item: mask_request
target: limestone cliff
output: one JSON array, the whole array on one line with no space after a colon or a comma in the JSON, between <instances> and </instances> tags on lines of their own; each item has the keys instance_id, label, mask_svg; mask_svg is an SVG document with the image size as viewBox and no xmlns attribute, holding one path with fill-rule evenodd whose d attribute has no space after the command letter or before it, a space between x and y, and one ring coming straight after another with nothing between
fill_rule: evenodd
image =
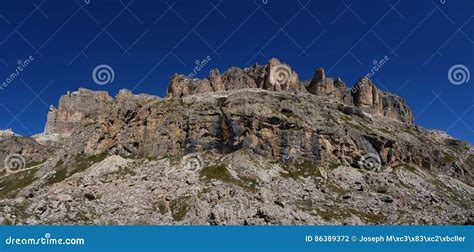
<instances>
[{"instance_id":1,"label":"limestone cliff","mask_svg":"<svg viewBox=\"0 0 474 252\"><path fill-rule=\"evenodd\" d=\"M27 224L201 224L205 225L236 224L240 225L267 224L472 224L474 220L471 204L474 193L474 147L463 141L454 139L439 131L425 129L414 125L412 113L402 98L380 90L369 79L362 79L350 89L340 78L328 78L323 69L317 69L311 81L300 81L296 73L287 65L273 58L265 65L254 65L243 69L234 67L222 73L214 69L206 80L192 79L176 74L171 77L166 98L142 94L136 95L123 89L113 98L105 92L80 89L62 96L57 107L50 108L44 134L34 137L8 136L0 140L0 157L20 157L25 169L17 171L9 169L10 162L4 162L0 182L0 223Z\"/></svg>"}]
</instances>

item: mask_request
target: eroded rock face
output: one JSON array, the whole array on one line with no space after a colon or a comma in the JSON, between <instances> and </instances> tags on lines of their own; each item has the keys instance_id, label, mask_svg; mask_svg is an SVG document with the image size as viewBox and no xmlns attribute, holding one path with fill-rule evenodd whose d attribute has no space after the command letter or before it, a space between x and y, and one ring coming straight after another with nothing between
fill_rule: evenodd
<instances>
[{"instance_id":1,"label":"eroded rock face","mask_svg":"<svg viewBox=\"0 0 474 252\"><path fill-rule=\"evenodd\" d=\"M435 145L445 146L445 143L433 143L432 148L427 148L425 143L430 141L430 133L404 123L395 121L387 121L382 117L369 117L365 112L389 116L381 102L389 96L378 91L372 83L359 88L354 97L356 106L347 105L304 92L273 92L261 89L229 90L217 93L199 93L179 99L170 99L162 100L156 97L134 95L123 89L114 99L107 96L100 96L96 93L86 92L103 102L103 97L107 97L102 104L94 109L69 113L73 115L80 115L80 120L72 127L66 128L71 135L69 141L74 143L75 153L83 152L89 155L94 155L107 152L123 155L139 155L151 158L160 158L168 156L177 156L196 151L216 151L223 154L243 149L248 150L270 159L282 162L308 161L318 163L336 162L348 166L357 166L357 159L368 153L375 153L379 158L382 165L397 165L407 163L428 169L445 169L453 163L443 162L443 156L435 156L432 152L445 153ZM84 98L67 100L68 108L80 107ZM463 175L470 184L473 177ZM464 163L459 171L468 169Z\"/></svg>"},{"instance_id":2,"label":"eroded rock face","mask_svg":"<svg viewBox=\"0 0 474 252\"><path fill-rule=\"evenodd\" d=\"M422 224L473 223L471 202L474 194L474 147L465 142L451 138L444 133L414 126L410 110L401 98L379 90L370 80L349 90L340 78L333 80L325 76L324 70L318 69L312 81L303 86L293 71L275 59L265 65L254 65L244 69L232 68L221 75L217 70L212 70L208 79L191 81L182 75L172 75L167 98L135 94L123 89L113 98L106 93L81 89L61 97L58 108L50 107L45 134L35 138L57 143L56 147L44 145L29 137L9 136L0 140L0 159L11 153L22 155L30 163L42 163L23 173L0 174L0 223L29 224L55 223L66 224L246 224ZM278 69L284 67L290 78L280 78ZM193 157L198 167L191 169L186 161ZM20 181L21 187L3 186L12 181ZM59 134L61 141L53 140Z\"/></svg>"},{"instance_id":3,"label":"eroded rock face","mask_svg":"<svg viewBox=\"0 0 474 252\"><path fill-rule=\"evenodd\" d=\"M383 110L381 94L377 88L370 80L366 78L362 78L352 89L353 100L355 106L364 110L372 114L379 115L383 115Z\"/></svg>"},{"instance_id":4,"label":"eroded rock face","mask_svg":"<svg viewBox=\"0 0 474 252\"><path fill-rule=\"evenodd\" d=\"M13 135L11 136L7 136L0 138L0 160L3 162L0 162L0 175L7 167L5 166L13 165L24 168L43 162L47 159L52 155L56 148L50 146L46 146L42 145L37 142L32 138L26 137L22 137ZM13 159L9 160L9 156L13 157ZM9 164L10 161L13 164Z\"/></svg>"},{"instance_id":5,"label":"eroded rock face","mask_svg":"<svg viewBox=\"0 0 474 252\"><path fill-rule=\"evenodd\" d=\"M414 119L412 113L405 101L401 97L379 90L368 78L362 78L351 90L355 106L360 108L367 112L377 115L381 115L393 119L409 124L414 124Z\"/></svg>"},{"instance_id":6,"label":"eroded rock face","mask_svg":"<svg viewBox=\"0 0 474 252\"><path fill-rule=\"evenodd\" d=\"M269 60L268 64L264 65L254 65L250 67L242 69L237 67L232 67L221 75L217 69L211 70L208 78L203 80L197 79L190 79L186 76L176 74L172 76L167 93L167 97L173 97L177 98L195 94L249 88L259 88L272 91L291 91L304 90L299 82L297 74L286 64L281 63L278 59L273 58Z\"/></svg>"},{"instance_id":7,"label":"eroded rock face","mask_svg":"<svg viewBox=\"0 0 474 252\"><path fill-rule=\"evenodd\" d=\"M167 93L167 97L181 98L190 95L220 91L250 88L255 88L278 92L282 91L289 92L303 92L307 91L312 94L332 98L349 105L357 107L368 113L378 116L383 116L409 124L413 124L413 118L411 110L406 103L401 97L379 90L372 81L366 78L362 78L355 84L353 88L348 88L341 78L334 79L326 76L324 69L318 68L315 72L314 76L306 87L304 83L299 81L297 73L291 69L289 65L282 63L277 59L271 58L266 65L255 65L243 69L236 67L232 67L221 75L218 70L213 69L207 79L190 79L186 76L176 74L171 77Z\"/></svg>"},{"instance_id":8,"label":"eroded rock face","mask_svg":"<svg viewBox=\"0 0 474 252\"><path fill-rule=\"evenodd\" d=\"M273 58L274 59L270 59L266 67L266 78L265 82L264 89L272 91L295 91L299 90L300 85L298 82L298 77L296 72L292 71L290 66L283 64L277 59Z\"/></svg>"},{"instance_id":9,"label":"eroded rock face","mask_svg":"<svg viewBox=\"0 0 474 252\"><path fill-rule=\"evenodd\" d=\"M61 96L57 111L52 105L50 108L45 129L45 133L53 133L65 135L69 135L82 123L86 115L90 113L105 112L103 108L108 106L107 105L114 99L109 96L107 92L101 91L93 91L81 88L77 91Z\"/></svg>"},{"instance_id":10,"label":"eroded rock face","mask_svg":"<svg viewBox=\"0 0 474 252\"><path fill-rule=\"evenodd\" d=\"M344 82L340 78L334 79L326 77L324 69L320 68L316 70L313 78L310 83L306 88L311 94L322 96L330 97L349 105L351 105L361 109L365 112L378 116L382 116L409 124L413 124L414 122L412 112L406 103L401 97L379 90L371 80L365 77L360 79L351 89L347 88Z\"/></svg>"},{"instance_id":11,"label":"eroded rock face","mask_svg":"<svg viewBox=\"0 0 474 252\"><path fill-rule=\"evenodd\" d=\"M310 83L306 88L310 93L315 95L331 97L345 103L352 104L352 100L348 89L343 81L339 77L335 80L326 77L324 69L318 68L315 73Z\"/></svg>"}]
</instances>

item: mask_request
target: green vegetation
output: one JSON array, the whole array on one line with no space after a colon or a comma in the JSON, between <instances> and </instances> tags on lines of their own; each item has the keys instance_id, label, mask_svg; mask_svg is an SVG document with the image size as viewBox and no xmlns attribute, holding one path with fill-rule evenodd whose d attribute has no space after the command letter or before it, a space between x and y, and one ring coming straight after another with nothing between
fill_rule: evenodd
<instances>
[{"instance_id":1,"label":"green vegetation","mask_svg":"<svg viewBox=\"0 0 474 252\"><path fill-rule=\"evenodd\" d=\"M329 169L332 170L333 170L339 167L340 165L339 163L335 161L331 161L329 165Z\"/></svg>"},{"instance_id":2,"label":"green vegetation","mask_svg":"<svg viewBox=\"0 0 474 252\"><path fill-rule=\"evenodd\" d=\"M318 166L310 161L305 160L303 163L298 163L282 164L282 167L286 172L280 174L284 177L287 178L292 178L296 180L300 178L301 177L322 177L321 173Z\"/></svg>"},{"instance_id":3,"label":"green vegetation","mask_svg":"<svg viewBox=\"0 0 474 252\"><path fill-rule=\"evenodd\" d=\"M387 186L383 185L378 185L380 186L376 186L375 191L378 193L382 194L386 194L388 190Z\"/></svg>"},{"instance_id":4,"label":"green vegetation","mask_svg":"<svg viewBox=\"0 0 474 252\"><path fill-rule=\"evenodd\" d=\"M87 156L81 155L74 158L75 160L71 166L65 166L63 161L61 160L56 164L55 169L56 173L51 177L47 179L47 184L52 184L60 182L74 174L85 170L94 164L103 161L107 157L107 153L91 156Z\"/></svg>"},{"instance_id":5,"label":"green vegetation","mask_svg":"<svg viewBox=\"0 0 474 252\"><path fill-rule=\"evenodd\" d=\"M225 165L221 164L217 164L219 165L214 165L205 167L200 171L200 175L201 179L203 179L207 181L211 181L213 179L232 184L239 186L250 191L256 191L256 187L257 181L246 178L240 178L238 179L233 177L227 169Z\"/></svg>"},{"instance_id":6,"label":"green vegetation","mask_svg":"<svg viewBox=\"0 0 474 252\"><path fill-rule=\"evenodd\" d=\"M455 160L455 157L447 153L444 153L443 160L443 162L447 163L451 163L455 162L456 158Z\"/></svg>"},{"instance_id":7,"label":"green vegetation","mask_svg":"<svg viewBox=\"0 0 474 252\"><path fill-rule=\"evenodd\" d=\"M11 174L0 179L0 198L7 198L14 197L17 191L31 184L35 179L35 174L38 169L34 168L32 169L26 170Z\"/></svg>"},{"instance_id":8,"label":"green vegetation","mask_svg":"<svg viewBox=\"0 0 474 252\"><path fill-rule=\"evenodd\" d=\"M125 177L127 175L135 176L136 174L136 172L127 167L125 167L119 166L117 171L111 172L104 175L106 176L113 175L117 175L119 177Z\"/></svg>"},{"instance_id":9,"label":"green vegetation","mask_svg":"<svg viewBox=\"0 0 474 252\"><path fill-rule=\"evenodd\" d=\"M179 99L179 104L181 107L185 107L187 108L191 107L194 103L194 102L187 103L183 100L185 99L180 98L182 99Z\"/></svg>"},{"instance_id":10,"label":"green vegetation","mask_svg":"<svg viewBox=\"0 0 474 252\"><path fill-rule=\"evenodd\" d=\"M187 202L187 198L181 198L183 199L172 200L170 206L171 213L173 218L175 221L179 221L183 220L186 215L188 211L189 206Z\"/></svg>"},{"instance_id":11,"label":"green vegetation","mask_svg":"<svg viewBox=\"0 0 474 252\"><path fill-rule=\"evenodd\" d=\"M300 200L295 202L297 207L305 211L309 211L314 210L316 206L315 206L311 200L312 199L303 199L305 200Z\"/></svg>"},{"instance_id":12,"label":"green vegetation","mask_svg":"<svg viewBox=\"0 0 474 252\"><path fill-rule=\"evenodd\" d=\"M333 182L331 183L327 183L327 185L326 185L328 189L329 189L333 192L334 192L338 195L338 199L339 198L346 194L348 192L342 188L335 183Z\"/></svg>"},{"instance_id":13,"label":"green vegetation","mask_svg":"<svg viewBox=\"0 0 474 252\"><path fill-rule=\"evenodd\" d=\"M339 220L343 220L348 218L352 216L353 215L357 216L368 223L373 224L378 224L383 222L385 218L382 214L376 214L360 211L354 209L348 208L350 209L339 209L332 207L330 208L332 209L314 209L317 211L317 215L322 217L325 221L330 221L334 219Z\"/></svg>"},{"instance_id":14,"label":"green vegetation","mask_svg":"<svg viewBox=\"0 0 474 252\"><path fill-rule=\"evenodd\" d=\"M329 113L321 113L321 116L325 118L326 122L326 125L331 127L339 124L338 123L338 122L336 118L328 112Z\"/></svg>"},{"instance_id":15,"label":"green vegetation","mask_svg":"<svg viewBox=\"0 0 474 252\"><path fill-rule=\"evenodd\" d=\"M43 163L42 161L32 161L34 162L27 163L26 167L24 168L26 169L34 167Z\"/></svg>"},{"instance_id":16,"label":"green vegetation","mask_svg":"<svg viewBox=\"0 0 474 252\"><path fill-rule=\"evenodd\" d=\"M166 205L163 201L159 201L161 202L158 202L158 209L161 215L162 215L166 214L168 210L167 209Z\"/></svg>"},{"instance_id":17,"label":"green vegetation","mask_svg":"<svg viewBox=\"0 0 474 252\"><path fill-rule=\"evenodd\" d=\"M399 164L393 167L392 168L394 172L397 169L405 169L410 171L414 173L416 173L417 169L415 166L408 164Z\"/></svg>"},{"instance_id":18,"label":"green vegetation","mask_svg":"<svg viewBox=\"0 0 474 252\"><path fill-rule=\"evenodd\" d=\"M292 111L287 109L284 109L280 112L288 118L293 118L300 119L300 117Z\"/></svg>"}]
</instances>

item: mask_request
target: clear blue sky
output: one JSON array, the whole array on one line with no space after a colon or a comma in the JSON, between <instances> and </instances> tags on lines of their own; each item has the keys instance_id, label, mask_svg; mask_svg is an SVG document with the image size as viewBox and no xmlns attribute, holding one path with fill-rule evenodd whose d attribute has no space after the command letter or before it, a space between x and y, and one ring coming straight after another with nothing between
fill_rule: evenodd
<instances>
[{"instance_id":1,"label":"clear blue sky","mask_svg":"<svg viewBox=\"0 0 474 252\"><path fill-rule=\"evenodd\" d=\"M379 87L404 97L416 115L416 123L424 127L444 130L455 137L474 143L474 76L459 85L453 85L448 78L448 71L453 65L461 64L474 74L474 0L366 1L304 1L251 0L247 1L176 1L80 0L74 1L52 0L0 1L0 85L17 69L17 62L31 56L35 59L19 75L0 91L0 128L11 128L19 134L26 135L42 132L50 103L56 105L61 95L82 87L97 90L106 90L113 95L121 88L131 89L136 93L147 93L163 96L171 74L176 72L188 74L194 70L196 60L212 57L212 61L197 75L205 78L211 68L219 68L222 72L230 66L245 66L257 62L262 64L272 57L276 57L289 64L299 73L301 79L310 79L316 67L325 67L329 76L341 78L349 85L372 70L373 62L386 56L390 59L374 74L374 81ZM102 86L95 84L92 78L92 70L99 64L109 64L116 74L113 82Z\"/></svg>"}]
</instances>

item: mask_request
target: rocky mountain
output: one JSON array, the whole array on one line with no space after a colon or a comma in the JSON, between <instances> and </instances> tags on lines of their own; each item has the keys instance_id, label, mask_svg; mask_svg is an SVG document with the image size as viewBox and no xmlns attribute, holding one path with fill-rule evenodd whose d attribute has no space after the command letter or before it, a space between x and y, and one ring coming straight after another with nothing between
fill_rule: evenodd
<instances>
[{"instance_id":1,"label":"rocky mountain","mask_svg":"<svg viewBox=\"0 0 474 252\"><path fill-rule=\"evenodd\" d=\"M300 81L296 72L275 58L265 64L242 68L233 67L221 74L217 69L211 70L207 79L191 79L184 75L172 75L165 98L141 94L135 95L123 89L113 98L107 92L82 89L62 95L57 108L50 107L44 133L33 137L8 136L0 141L0 157L18 162L21 168L12 169L12 161L4 162L0 183L0 223L12 224L235 224L472 224L474 217L472 206L473 198L474 147L463 141L454 139L441 132L422 128L414 124L412 112L402 98L379 89L365 76L350 88L339 78L326 77L324 70L319 68L311 80Z\"/></svg>"}]
</instances>

